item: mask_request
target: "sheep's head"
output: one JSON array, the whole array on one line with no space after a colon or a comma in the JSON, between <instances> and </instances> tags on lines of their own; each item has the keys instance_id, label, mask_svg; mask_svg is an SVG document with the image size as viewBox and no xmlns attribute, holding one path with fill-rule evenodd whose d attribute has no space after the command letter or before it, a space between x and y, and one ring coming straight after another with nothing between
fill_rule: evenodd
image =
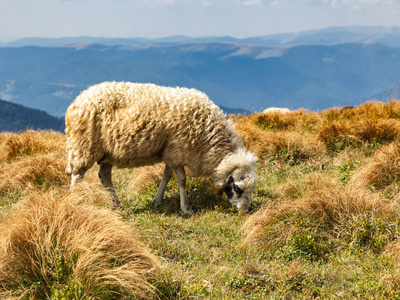
<instances>
[{"instance_id":1,"label":"sheep's head","mask_svg":"<svg viewBox=\"0 0 400 300\"><path fill-rule=\"evenodd\" d=\"M221 162L216 171L216 181L215 186L223 191L227 196L231 204L235 206L239 211L244 212L249 209L251 197L257 187L257 179L255 173L255 168L257 159L255 155L243 149L229 155Z\"/></svg>"}]
</instances>

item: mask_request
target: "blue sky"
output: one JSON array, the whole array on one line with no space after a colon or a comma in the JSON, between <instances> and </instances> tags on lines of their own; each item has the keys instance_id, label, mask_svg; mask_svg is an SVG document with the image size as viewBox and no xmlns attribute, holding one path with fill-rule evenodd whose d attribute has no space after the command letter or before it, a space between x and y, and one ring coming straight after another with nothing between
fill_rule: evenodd
<instances>
[{"instance_id":1,"label":"blue sky","mask_svg":"<svg viewBox=\"0 0 400 300\"><path fill-rule=\"evenodd\" d=\"M216 36L229 35L237 38L324 28L332 26L364 25L369 26L400 26L400 0L237 0L0 0L0 42L26 37L61 37L84 36L121 37L144 37L151 38L175 35L202 36Z\"/></svg>"}]
</instances>

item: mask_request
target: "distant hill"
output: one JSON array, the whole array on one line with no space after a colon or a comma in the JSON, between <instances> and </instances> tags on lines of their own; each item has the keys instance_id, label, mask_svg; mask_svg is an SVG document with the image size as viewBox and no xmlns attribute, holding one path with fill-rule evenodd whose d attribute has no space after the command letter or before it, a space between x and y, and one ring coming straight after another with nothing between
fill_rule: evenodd
<instances>
[{"instance_id":1,"label":"distant hill","mask_svg":"<svg viewBox=\"0 0 400 300\"><path fill-rule=\"evenodd\" d=\"M19 41L20 47L0 47L0 98L29 107L41 110L61 118L69 105L80 92L91 85L105 81L149 82L162 85L196 88L206 93L218 106L250 111L260 111L271 106L287 107L293 110L300 107L312 110L321 110L329 107L356 105L365 100L383 100L400 95L400 28L378 27L341 27L322 30L237 40L229 37L207 37L194 39L182 36L154 40L138 39L71 38L65 39L32 39ZM28 43L48 46L22 46ZM397 38L399 47L394 47Z\"/></svg>"},{"instance_id":2,"label":"distant hill","mask_svg":"<svg viewBox=\"0 0 400 300\"><path fill-rule=\"evenodd\" d=\"M375 27L357 26L349 26L345 27L333 27L317 30L311 30L294 33L289 33L260 36L245 38L236 38L228 36L212 36L194 37L182 36L182 35L151 39L134 37L128 38L84 37L44 38L36 37L24 38L6 43L0 43L1 47L22 47L26 46L57 47L85 43L100 44L110 46L131 45L169 45L181 43L198 42L228 42L240 44L245 44L275 46L309 44L327 44L338 43L361 42L375 42L394 47L400 47L400 27L387 27L379 26Z\"/></svg>"},{"instance_id":3,"label":"distant hill","mask_svg":"<svg viewBox=\"0 0 400 300\"><path fill-rule=\"evenodd\" d=\"M45 112L34 109L29 108L16 104L11 103L6 101L0 100L0 132L15 132L22 131L27 129L42 130L50 129L63 132L64 128L64 121L55 117L51 116Z\"/></svg>"},{"instance_id":4,"label":"distant hill","mask_svg":"<svg viewBox=\"0 0 400 300\"><path fill-rule=\"evenodd\" d=\"M217 42L198 42L164 46L129 46L79 45L58 48L38 47L0 48L0 98L29 107L45 111L50 114L59 117L64 115L68 106L81 91L94 84L105 81L149 82L169 86L182 86L199 89L207 94L219 106L244 109L251 111L260 111L271 106L287 107L293 109L301 107L313 110L319 110L334 106L358 105L362 100L374 99L386 89L396 88L400 79L400 49L373 43L353 43L325 45L271 46L259 46Z\"/></svg>"}]
</instances>

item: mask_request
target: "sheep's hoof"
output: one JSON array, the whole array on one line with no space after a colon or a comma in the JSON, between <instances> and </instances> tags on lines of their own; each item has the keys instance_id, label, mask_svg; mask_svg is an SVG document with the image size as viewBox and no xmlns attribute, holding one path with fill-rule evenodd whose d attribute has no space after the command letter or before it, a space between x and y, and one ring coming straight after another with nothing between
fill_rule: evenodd
<instances>
[{"instance_id":1,"label":"sheep's hoof","mask_svg":"<svg viewBox=\"0 0 400 300\"><path fill-rule=\"evenodd\" d=\"M185 215L189 216L194 214L194 213L193 209L189 208L190 209L182 210L183 215Z\"/></svg>"},{"instance_id":2,"label":"sheep's hoof","mask_svg":"<svg viewBox=\"0 0 400 300\"><path fill-rule=\"evenodd\" d=\"M114 210L119 209L120 207L120 202L118 198L115 198L111 203L111 209Z\"/></svg>"},{"instance_id":3,"label":"sheep's hoof","mask_svg":"<svg viewBox=\"0 0 400 300\"><path fill-rule=\"evenodd\" d=\"M161 201L155 198L154 200L153 198L153 203L156 208L162 205L162 199Z\"/></svg>"}]
</instances>

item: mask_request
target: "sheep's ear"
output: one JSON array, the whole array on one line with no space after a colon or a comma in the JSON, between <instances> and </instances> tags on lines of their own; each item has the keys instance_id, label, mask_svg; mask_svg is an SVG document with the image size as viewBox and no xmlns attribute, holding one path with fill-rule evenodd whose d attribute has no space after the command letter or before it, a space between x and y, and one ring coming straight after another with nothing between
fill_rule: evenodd
<instances>
[{"instance_id":1,"label":"sheep's ear","mask_svg":"<svg viewBox=\"0 0 400 300\"><path fill-rule=\"evenodd\" d=\"M221 180L222 181L218 181L214 183L215 187L222 190L223 189L227 186L232 184L234 181L234 177L233 179L232 175L229 175L225 182Z\"/></svg>"},{"instance_id":2,"label":"sheep's ear","mask_svg":"<svg viewBox=\"0 0 400 300\"><path fill-rule=\"evenodd\" d=\"M225 186L229 185L234 182L234 179L232 175L229 175L226 181Z\"/></svg>"},{"instance_id":3,"label":"sheep's ear","mask_svg":"<svg viewBox=\"0 0 400 300\"><path fill-rule=\"evenodd\" d=\"M224 187L231 185L232 185L232 183L236 180L231 176L233 175L229 175L225 182Z\"/></svg>"}]
</instances>

